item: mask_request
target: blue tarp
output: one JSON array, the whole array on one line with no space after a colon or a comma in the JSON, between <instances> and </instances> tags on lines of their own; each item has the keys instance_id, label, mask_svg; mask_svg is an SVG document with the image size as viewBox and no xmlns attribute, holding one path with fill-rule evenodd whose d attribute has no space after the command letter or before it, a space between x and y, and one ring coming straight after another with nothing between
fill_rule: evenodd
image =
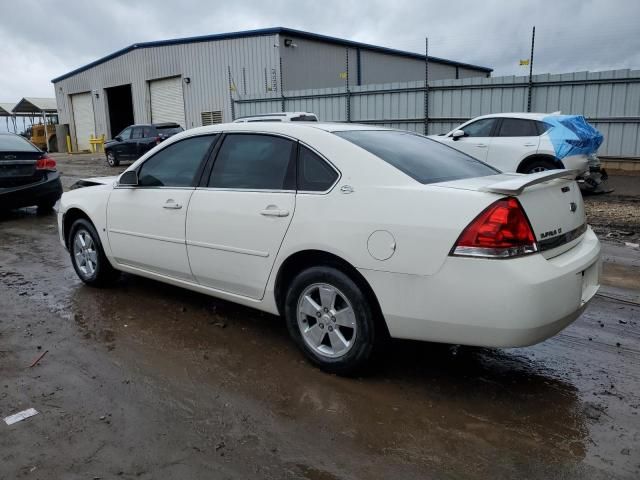
<instances>
[{"instance_id":1,"label":"blue tarp","mask_svg":"<svg viewBox=\"0 0 640 480\"><path fill-rule=\"evenodd\" d=\"M556 158L561 159L569 156L582 154L589 155L597 151L603 141L603 136L600 132L587 122L583 116L579 115L551 115L543 118L543 121L552 127L547 131L555 150Z\"/></svg>"}]
</instances>

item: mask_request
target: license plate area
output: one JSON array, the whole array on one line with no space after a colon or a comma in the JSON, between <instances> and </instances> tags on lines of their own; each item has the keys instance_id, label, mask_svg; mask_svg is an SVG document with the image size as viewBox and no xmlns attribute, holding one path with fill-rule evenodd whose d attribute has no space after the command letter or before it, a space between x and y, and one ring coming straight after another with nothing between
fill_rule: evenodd
<instances>
[{"instance_id":1,"label":"license plate area","mask_svg":"<svg viewBox=\"0 0 640 480\"><path fill-rule=\"evenodd\" d=\"M602 263L598 260L579 274L582 278L582 283L581 304L583 305L589 301L596 293L600 286L600 279L602 267Z\"/></svg>"}]
</instances>

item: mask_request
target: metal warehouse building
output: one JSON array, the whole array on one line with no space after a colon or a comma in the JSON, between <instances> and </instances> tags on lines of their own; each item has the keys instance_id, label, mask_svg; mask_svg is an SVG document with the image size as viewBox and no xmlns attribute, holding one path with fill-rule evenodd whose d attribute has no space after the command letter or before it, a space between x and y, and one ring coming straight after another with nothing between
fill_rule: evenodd
<instances>
[{"instance_id":1,"label":"metal warehouse building","mask_svg":"<svg viewBox=\"0 0 640 480\"><path fill-rule=\"evenodd\" d=\"M266 29L134 44L52 80L54 85L60 123L68 126L74 149L88 150L90 135L113 137L125 127L134 123L176 122L186 128L233 120L231 96L237 100L246 94L344 86L348 80L350 85L398 82L424 79L426 56L287 28L278 27ZM489 76L492 69L429 56L429 80Z\"/></svg>"}]
</instances>

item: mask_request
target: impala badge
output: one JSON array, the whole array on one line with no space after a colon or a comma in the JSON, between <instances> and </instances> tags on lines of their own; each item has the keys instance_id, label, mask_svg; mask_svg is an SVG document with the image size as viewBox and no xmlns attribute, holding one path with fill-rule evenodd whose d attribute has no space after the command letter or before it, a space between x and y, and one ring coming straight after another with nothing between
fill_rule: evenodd
<instances>
[{"instance_id":1,"label":"impala badge","mask_svg":"<svg viewBox=\"0 0 640 480\"><path fill-rule=\"evenodd\" d=\"M575 213L577 209L577 204L575 202L571 202L570 205L570 211L573 213Z\"/></svg>"}]
</instances>

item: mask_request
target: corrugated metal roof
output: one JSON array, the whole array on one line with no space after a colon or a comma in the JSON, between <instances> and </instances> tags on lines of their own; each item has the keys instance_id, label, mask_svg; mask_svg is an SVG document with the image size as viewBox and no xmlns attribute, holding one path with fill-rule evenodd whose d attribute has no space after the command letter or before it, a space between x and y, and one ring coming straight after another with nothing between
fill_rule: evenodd
<instances>
[{"instance_id":1,"label":"corrugated metal roof","mask_svg":"<svg viewBox=\"0 0 640 480\"><path fill-rule=\"evenodd\" d=\"M13 103L9 103L3 102L5 103L0 103L0 116L12 116L12 110L14 106L14 104Z\"/></svg>"},{"instance_id":2,"label":"corrugated metal roof","mask_svg":"<svg viewBox=\"0 0 640 480\"><path fill-rule=\"evenodd\" d=\"M289 35L316 41L380 52L404 57L424 60L426 55L368 44L330 36L283 27L268 28L182 38L147 42L136 43L108 55L53 79L52 84L137 49L151 48L161 46L206 42L229 39L280 34ZM484 71L488 73L494 71L491 68L430 56L429 61Z\"/></svg>"},{"instance_id":3,"label":"corrugated metal roof","mask_svg":"<svg viewBox=\"0 0 640 480\"><path fill-rule=\"evenodd\" d=\"M13 108L12 113L39 113L43 111L50 112L57 112L56 98L27 97L23 97Z\"/></svg>"}]
</instances>

